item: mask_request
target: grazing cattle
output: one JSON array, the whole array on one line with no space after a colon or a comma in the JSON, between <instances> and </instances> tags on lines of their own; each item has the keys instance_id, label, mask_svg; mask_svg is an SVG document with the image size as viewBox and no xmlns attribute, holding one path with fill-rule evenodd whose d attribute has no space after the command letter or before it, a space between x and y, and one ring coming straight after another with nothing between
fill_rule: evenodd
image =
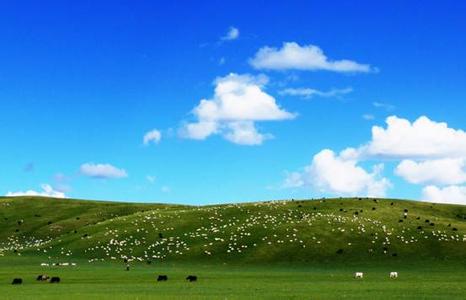
<instances>
[{"instance_id":1,"label":"grazing cattle","mask_svg":"<svg viewBox=\"0 0 466 300\"><path fill-rule=\"evenodd\" d=\"M50 283L60 283L60 277L51 277L50 279Z\"/></svg>"},{"instance_id":2,"label":"grazing cattle","mask_svg":"<svg viewBox=\"0 0 466 300\"><path fill-rule=\"evenodd\" d=\"M41 263L41 266L49 266L49 264L47 263Z\"/></svg>"},{"instance_id":3,"label":"grazing cattle","mask_svg":"<svg viewBox=\"0 0 466 300\"><path fill-rule=\"evenodd\" d=\"M47 281L50 277L46 275L42 274L40 275L38 275L36 279L38 281Z\"/></svg>"},{"instance_id":4,"label":"grazing cattle","mask_svg":"<svg viewBox=\"0 0 466 300\"><path fill-rule=\"evenodd\" d=\"M190 275L186 277L186 281L187 280L191 282L193 282L197 281L197 276L193 275Z\"/></svg>"},{"instance_id":5,"label":"grazing cattle","mask_svg":"<svg viewBox=\"0 0 466 300\"><path fill-rule=\"evenodd\" d=\"M168 276L166 275L158 275L157 281L166 281L168 280Z\"/></svg>"},{"instance_id":6,"label":"grazing cattle","mask_svg":"<svg viewBox=\"0 0 466 300\"><path fill-rule=\"evenodd\" d=\"M363 277L363 272L355 272L354 274L354 278L358 279L362 279Z\"/></svg>"},{"instance_id":7,"label":"grazing cattle","mask_svg":"<svg viewBox=\"0 0 466 300\"><path fill-rule=\"evenodd\" d=\"M23 282L21 278L14 278L12 282L12 285L18 285L23 283L21 282Z\"/></svg>"},{"instance_id":8,"label":"grazing cattle","mask_svg":"<svg viewBox=\"0 0 466 300\"><path fill-rule=\"evenodd\" d=\"M396 279L398 277L398 273L396 272L390 272L389 277L392 279Z\"/></svg>"}]
</instances>

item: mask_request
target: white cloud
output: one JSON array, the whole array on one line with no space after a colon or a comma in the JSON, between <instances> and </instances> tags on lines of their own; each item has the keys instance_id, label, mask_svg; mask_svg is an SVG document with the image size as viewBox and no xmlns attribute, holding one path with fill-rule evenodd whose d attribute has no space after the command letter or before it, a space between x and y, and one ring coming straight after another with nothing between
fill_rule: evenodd
<instances>
[{"instance_id":1,"label":"white cloud","mask_svg":"<svg viewBox=\"0 0 466 300\"><path fill-rule=\"evenodd\" d=\"M400 118L396 116L391 116L386 119L387 129L375 125L372 129L372 140L365 146L360 149L361 154L374 157L402 158L413 159L459 158L466 157L466 132L448 127L447 123L432 121L425 116L420 117L412 123L408 120Z\"/></svg>"},{"instance_id":2,"label":"white cloud","mask_svg":"<svg viewBox=\"0 0 466 300\"><path fill-rule=\"evenodd\" d=\"M426 183L442 185L452 185L466 183L466 163L465 159L451 158L444 158L446 159L430 160L419 162L411 160L404 160L395 168L395 173L411 183L417 184Z\"/></svg>"},{"instance_id":3,"label":"white cloud","mask_svg":"<svg viewBox=\"0 0 466 300\"><path fill-rule=\"evenodd\" d=\"M327 57L319 47L314 45L309 45L301 46L294 42L285 42L281 49L266 47L259 49L254 58L249 61L252 66L257 69L284 70L289 69L317 71L318 70L324 70L338 72L366 72L375 71L369 64L360 64L354 61L345 59L341 60L329 60Z\"/></svg>"},{"instance_id":4,"label":"white cloud","mask_svg":"<svg viewBox=\"0 0 466 300\"><path fill-rule=\"evenodd\" d=\"M106 179L113 178L122 178L128 176L124 169L120 169L112 165L108 164L102 164L86 163L80 166L80 173L85 176L96 178Z\"/></svg>"},{"instance_id":5,"label":"white cloud","mask_svg":"<svg viewBox=\"0 0 466 300\"><path fill-rule=\"evenodd\" d=\"M229 122L226 126L230 129L224 134L225 139L237 144L246 145L259 145L263 143L267 139L273 138L273 136L269 134L263 134L259 133L255 127L253 122L249 121L239 121L237 122Z\"/></svg>"},{"instance_id":6,"label":"white cloud","mask_svg":"<svg viewBox=\"0 0 466 300\"><path fill-rule=\"evenodd\" d=\"M327 97L336 97L350 93L354 90L353 89L349 87L350 88L338 89L332 89L328 91L320 91L315 89L309 88L288 88L280 91L279 94L284 95L297 96L302 97L307 99L316 96L329 98Z\"/></svg>"},{"instance_id":7,"label":"white cloud","mask_svg":"<svg viewBox=\"0 0 466 300\"><path fill-rule=\"evenodd\" d=\"M439 203L457 204L461 204L466 205L466 186L458 186L454 185L442 188L435 186L431 185L424 188L422 192L424 201Z\"/></svg>"},{"instance_id":8,"label":"white cloud","mask_svg":"<svg viewBox=\"0 0 466 300\"><path fill-rule=\"evenodd\" d=\"M213 99L202 99L198 105L193 109L192 113L197 120L192 123L188 123L183 126L180 131L183 137L202 140L214 134L220 134L226 139L237 144L250 145L259 145L271 135L259 133L255 126L255 122L262 121L277 121L295 118L295 114L288 112L280 107L276 102L275 98L266 93L263 89L268 80L265 76L255 76L246 75L230 74L224 77L218 78L215 82L216 85Z\"/></svg>"},{"instance_id":9,"label":"white cloud","mask_svg":"<svg viewBox=\"0 0 466 300\"><path fill-rule=\"evenodd\" d=\"M5 195L8 197L25 196L40 196L47 197L62 198L66 198L66 197L65 193L55 190L51 185L47 184L42 184L41 187L42 191L29 190L27 191L9 192Z\"/></svg>"},{"instance_id":10,"label":"white cloud","mask_svg":"<svg viewBox=\"0 0 466 300\"><path fill-rule=\"evenodd\" d=\"M369 142L358 148L347 148L338 155L330 150L324 150L314 156L312 163L301 172L289 173L282 186L287 187L313 186L324 192L351 195L366 193L370 195L384 195L391 184L388 179L381 177L383 164L374 165L372 172L368 172L358 165L360 161L383 159L399 161L394 173L410 183L429 185L423 188L423 200L436 202L451 203L466 203L466 186L461 186L466 183L466 132L460 129L449 128L446 123L433 121L423 115L413 122L392 115L386 119L386 128L376 126L372 127L372 137Z\"/></svg>"},{"instance_id":11,"label":"white cloud","mask_svg":"<svg viewBox=\"0 0 466 300\"><path fill-rule=\"evenodd\" d=\"M238 39L240 34L239 29L235 27L230 27L228 30L228 31L225 36L224 36L220 39L224 41L229 41Z\"/></svg>"},{"instance_id":12,"label":"white cloud","mask_svg":"<svg viewBox=\"0 0 466 300\"><path fill-rule=\"evenodd\" d=\"M380 176L383 169L383 164L375 165L371 173L368 172L358 165L358 160L349 159L347 153L343 152L338 156L331 150L325 149L314 156L311 164L305 167L303 172L297 172L289 173L285 181L284 185L290 187L311 186L325 193L348 195L352 196L360 194L366 194L367 196L380 197L385 196L387 189L392 186L389 180Z\"/></svg>"},{"instance_id":13,"label":"white cloud","mask_svg":"<svg viewBox=\"0 0 466 300\"><path fill-rule=\"evenodd\" d=\"M152 142L156 144L158 144L160 141L162 137L162 135L160 131L156 129L153 129L145 134L143 138L143 141L144 145L147 145Z\"/></svg>"}]
</instances>

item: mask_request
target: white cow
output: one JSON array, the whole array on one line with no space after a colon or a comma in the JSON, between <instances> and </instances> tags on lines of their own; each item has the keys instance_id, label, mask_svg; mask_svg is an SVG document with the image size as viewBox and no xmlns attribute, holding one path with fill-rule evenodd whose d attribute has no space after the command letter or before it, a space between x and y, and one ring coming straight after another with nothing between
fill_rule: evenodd
<instances>
[{"instance_id":1,"label":"white cow","mask_svg":"<svg viewBox=\"0 0 466 300\"><path fill-rule=\"evenodd\" d=\"M355 272L354 274L354 278L358 279L362 279L363 277L363 272Z\"/></svg>"},{"instance_id":2,"label":"white cow","mask_svg":"<svg viewBox=\"0 0 466 300\"><path fill-rule=\"evenodd\" d=\"M398 273L396 272L390 272L390 278L393 279L397 278L398 277Z\"/></svg>"},{"instance_id":3,"label":"white cow","mask_svg":"<svg viewBox=\"0 0 466 300\"><path fill-rule=\"evenodd\" d=\"M47 263L41 263L41 266L49 266L49 264Z\"/></svg>"}]
</instances>

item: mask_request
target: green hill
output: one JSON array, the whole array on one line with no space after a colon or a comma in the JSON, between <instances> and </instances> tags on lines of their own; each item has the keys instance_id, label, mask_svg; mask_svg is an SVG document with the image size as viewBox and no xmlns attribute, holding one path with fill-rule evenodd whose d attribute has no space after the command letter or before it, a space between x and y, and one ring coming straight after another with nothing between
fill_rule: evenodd
<instances>
[{"instance_id":1,"label":"green hill","mask_svg":"<svg viewBox=\"0 0 466 300\"><path fill-rule=\"evenodd\" d=\"M91 261L121 261L125 259L144 262L155 261L182 262L277 264L284 263L306 263L381 261L410 261L422 259L442 260L466 260L466 206L434 204L400 200L359 198L323 199L300 201L280 201L204 206L189 206L158 204L138 204L30 197L0 198L0 255L40 256L46 261L68 261L85 258Z\"/></svg>"}]
</instances>

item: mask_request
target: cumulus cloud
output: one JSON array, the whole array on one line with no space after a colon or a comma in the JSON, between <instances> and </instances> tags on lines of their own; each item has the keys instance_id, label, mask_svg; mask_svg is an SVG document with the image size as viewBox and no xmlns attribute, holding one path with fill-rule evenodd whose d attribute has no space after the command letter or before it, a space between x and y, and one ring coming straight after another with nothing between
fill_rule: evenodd
<instances>
[{"instance_id":1,"label":"cumulus cloud","mask_svg":"<svg viewBox=\"0 0 466 300\"><path fill-rule=\"evenodd\" d=\"M45 197L62 198L66 198L66 196L63 192L55 190L51 185L47 184L42 184L41 187L42 190L40 191L31 190L23 191L12 192L8 192L5 196L9 197L24 196L41 196Z\"/></svg>"},{"instance_id":2,"label":"cumulus cloud","mask_svg":"<svg viewBox=\"0 0 466 300\"><path fill-rule=\"evenodd\" d=\"M223 41L228 41L235 40L239 38L240 32L238 28L234 27L230 27L228 30L228 32L220 39Z\"/></svg>"},{"instance_id":3,"label":"cumulus cloud","mask_svg":"<svg viewBox=\"0 0 466 300\"><path fill-rule=\"evenodd\" d=\"M117 178L123 178L128 176L124 169L120 169L110 164L102 164L86 163L80 166L80 172L82 175L94 178L106 179Z\"/></svg>"},{"instance_id":4,"label":"cumulus cloud","mask_svg":"<svg viewBox=\"0 0 466 300\"><path fill-rule=\"evenodd\" d=\"M442 188L432 185L424 187L422 192L423 194L423 200L429 202L441 203L454 204L461 204L466 205L466 186L459 186L453 185Z\"/></svg>"},{"instance_id":5,"label":"cumulus cloud","mask_svg":"<svg viewBox=\"0 0 466 300\"><path fill-rule=\"evenodd\" d=\"M387 189L391 187L391 182L381 177L383 164L375 165L372 172L368 172L358 165L361 161L389 159L393 161L399 161L394 173L410 183L426 185L423 189L422 198L427 201L447 203L462 203L466 188L460 185L466 183L466 134L463 130L451 128L446 123L433 121L423 115L413 122L395 116L391 116L386 119L386 127L373 126L371 140L362 146L355 148L347 148L338 155L330 150L324 150L315 155L311 165L305 167L303 172L297 172L289 173L283 185L287 187L297 187L311 185L323 191L334 193L351 195L364 192L370 195L384 195Z\"/></svg>"},{"instance_id":6,"label":"cumulus cloud","mask_svg":"<svg viewBox=\"0 0 466 300\"><path fill-rule=\"evenodd\" d=\"M376 126L372 127L372 139L368 144L360 149L361 154L376 157L419 159L454 158L466 157L466 132L448 127L447 123L431 121L426 115L420 117L412 123L408 120L395 116L391 116L386 119L387 128Z\"/></svg>"},{"instance_id":7,"label":"cumulus cloud","mask_svg":"<svg viewBox=\"0 0 466 300\"><path fill-rule=\"evenodd\" d=\"M312 45L307 45L301 46L294 42L284 42L281 49L270 47L264 47L258 50L254 57L249 61L252 66L257 69L282 70L294 69L297 70L306 70L313 71L322 70L347 73L362 72L367 72L376 71L367 64L361 64L354 61L345 59L341 60L330 60L318 46Z\"/></svg>"},{"instance_id":8,"label":"cumulus cloud","mask_svg":"<svg viewBox=\"0 0 466 300\"><path fill-rule=\"evenodd\" d=\"M395 172L398 176L400 176L410 183L419 184L427 184L450 185L461 184L466 182L466 163L465 159L461 159L445 158L446 159L430 160L418 162L411 160L404 160L396 167Z\"/></svg>"},{"instance_id":9,"label":"cumulus cloud","mask_svg":"<svg viewBox=\"0 0 466 300\"><path fill-rule=\"evenodd\" d=\"M289 187L311 186L325 193L339 194L352 196L360 194L375 197L382 197L386 195L386 191L392 185L388 179L381 177L381 173L384 165L380 164L373 166L372 172L368 172L360 166L358 166L358 161L351 159L344 153L337 155L331 150L324 149L313 157L311 164L305 167L302 172L293 172L288 174L284 184Z\"/></svg>"},{"instance_id":10,"label":"cumulus cloud","mask_svg":"<svg viewBox=\"0 0 466 300\"><path fill-rule=\"evenodd\" d=\"M156 129L153 129L145 134L143 138L143 141L144 145L147 145L151 143L152 142L156 144L158 144L160 141L162 137L162 135L160 131Z\"/></svg>"},{"instance_id":11,"label":"cumulus cloud","mask_svg":"<svg viewBox=\"0 0 466 300\"><path fill-rule=\"evenodd\" d=\"M352 88L348 87L349 88L339 89L332 89L328 91L320 91L315 89L309 88L290 88L284 89L279 92L279 94L284 95L297 96L308 99L313 97L316 96L328 98L329 97L336 97L344 95L352 92L353 90Z\"/></svg>"},{"instance_id":12,"label":"cumulus cloud","mask_svg":"<svg viewBox=\"0 0 466 300\"><path fill-rule=\"evenodd\" d=\"M263 121L277 121L291 119L295 118L295 114L288 112L280 107L276 102L275 98L268 94L263 90L268 80L266 76L254 76L246 75L230 74L226 76L219 78L215 81L215 90L213 99L202 99L198 105L192 110L192 114L196 118L195 122L185 124L180 131L182 137L201 140L215 134L219 134L228 140L234 143L246 145L258 145L268 138L273 137L269 134L263 134L258 131L254 122Z\"/></svg>"}]
</instances>

